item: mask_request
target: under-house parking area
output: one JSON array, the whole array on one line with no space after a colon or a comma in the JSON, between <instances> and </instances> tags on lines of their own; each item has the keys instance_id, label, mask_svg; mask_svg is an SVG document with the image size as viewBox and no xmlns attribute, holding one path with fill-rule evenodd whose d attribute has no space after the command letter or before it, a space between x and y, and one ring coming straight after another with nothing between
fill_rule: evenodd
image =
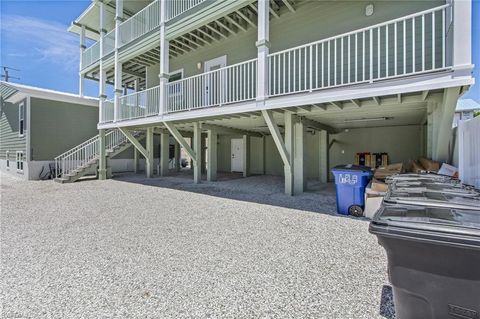
<instances>
[{"instance_id":1,"label":"under-house parking area","mask_svg":"<svg viewBox=\"0 0 480 319\"><path fill-rule=\"evenodd\" d=\"M106 181L88 180L63 185L52 181L27 183L2 175L2 202L1 245L3 317L8 318L96 318L100 316L114 318L207 318L269 317L287 318L294 314L299 318L392 318L391 290L386 275L386 258L375 237L369 234L367 220L339 216L334 214L334 192L327 186L322 186L325 201L308 202L322 196L314 191L293 197L283 194L283 177L253 176L246 178L224 178L220 174L217 182L193 184L189 176L147 177L132 174L118 175ZM275 195L275 204L267 199Z\"/></svg>"}]
</instances>

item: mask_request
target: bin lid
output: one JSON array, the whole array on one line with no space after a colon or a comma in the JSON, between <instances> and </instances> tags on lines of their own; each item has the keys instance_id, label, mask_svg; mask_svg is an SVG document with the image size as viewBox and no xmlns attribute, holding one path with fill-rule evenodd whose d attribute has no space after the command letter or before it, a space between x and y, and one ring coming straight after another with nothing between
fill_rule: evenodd
<instances>
[{"instance_id":1,"label":"bin lid","mask_svg":"<svg viewBox=\"0 0 480 319\"><path fill-rule=\"evenodd\" d=\"M408 185L396 183L392 183L394 184L390 184L390 189L396 192L416 193L421 192L443 193L463 196L470 197L476 197L480 196L480 193L472 189L468 189L460 187L456 187L444 184L438 185L431 184L417 185Z\"/></svg>"},{"instance_id":2,"label":"bin lid","mask_svg":"<svg viewBox=\"0 0 480 319\"><path fill-rule=\"evenodd\" d=\"M348 164L349 165L339 165L332 168L332 171L354 171L367 173L371 173L373 174L372 168L368 167L369 166L364 166Z\"/></svg>"},{"instance_id":3,"label":"bin lid","mask_svg":"<svg viewBox=\"0 0 480 319\"><path fill-rule=\"evenodd\" d=\"M477 210L469 210L441 207L431 207L411 205L384 205L375 215L370 226L370 232L377 234L413 237L431 240L438 240L457 243L474 245L480 248L480 208Z\"/></svg>"},{"instance_id":4,"label":"bin lid","mask_svg":"<svg viewBox=\"0 0 480 319\"><path fill-rule=\"evenodd\" d=\"M388 203L397 204L428 206L442 207L475 210L480 210L480 197L462 196L462 194L451 194L439 192L420 191L410 192L391 191L384 197L384 202Z\"/></svg>"}]
</instances>

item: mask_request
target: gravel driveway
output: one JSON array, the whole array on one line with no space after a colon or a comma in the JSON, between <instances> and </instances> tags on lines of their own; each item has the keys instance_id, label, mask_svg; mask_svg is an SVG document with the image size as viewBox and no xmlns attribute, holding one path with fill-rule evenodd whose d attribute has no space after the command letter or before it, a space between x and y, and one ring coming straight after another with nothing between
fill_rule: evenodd
<instances>
[{"instance_id":1,"label":"gravel driveway","mask_svg":"<svg viewBox=\"0 0 480 319\"><path fill-rule=\"evenodd\" d=\"M331 191L323 197L312 193L293 198L278 193L276 178L260 177L196 185L184 178L156 178L146 182L139 177L129 175L106 181L85 181L64 185L51 182L23 182L1 174L1 298L3 318L382 318L393 318L386 269L386 256L374 237L368 233L368 221L332 215L334 199ZM259 190L265 184L272 183L272 188Z\"/></svg>"}]
</instances>

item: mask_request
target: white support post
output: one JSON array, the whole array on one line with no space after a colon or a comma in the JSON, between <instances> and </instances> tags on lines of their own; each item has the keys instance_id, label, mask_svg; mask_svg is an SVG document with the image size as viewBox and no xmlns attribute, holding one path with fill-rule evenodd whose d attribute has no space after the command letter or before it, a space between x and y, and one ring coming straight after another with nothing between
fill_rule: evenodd
<instances>
[{"instance_id":1,"label":"white support post","mask_svg":"<svg viewBox=\"0 0 480 319\"><path fill-rule=\"evenodd\" d=\"M176 172L179 172L181 168L181 147L179 143L177 142L175 142L175 168Z\"/></svg>"},{"instance_id":2,"label":"white support post","mask_svg":"<svg viewBox=\"0 0 480 319\"><path fill-rule=\"evenodd\" d=\"M268 59L270 43L269 40L269 19L270 1L266 0L258 0L258 38L256 43L258 56L257 77L257 101L261 102L268 98L269 92L268 88L269 84L269 76Z\"/></svg>"},{"instance_id":3,"label":"white support post","mask_svg":"<svg viewBox=\"0 0 480 319\"><path fill-rule=\"evenodd\" d=\"M430 100L427 104L427 128L426 149L426 154L427 158L431 159L433 155L433 145L434 141L433 134L434 133L433 122L434 115L433 113L435 109L435 103L431 101Z\"/></svg>"},{"instance_id":4,"label":"white support post","mask_svg":"<svg viewBox=\"0 0 480 319\"><path fill-rule=\"evenodd\" d=\"M207 132L208 136L207 137L208 143L207 147L208 155L207 179L209 181L216 181L217 179L217 150L218 136L216 131L211 129Z\"/></svg>"},{"instance_id":5,"label":"white support post","mask_svg":"<svg viewBox=\"0 0 480 319\"><path fill-rule=\"evenodd\" d=\"M83 54L86 48L85 41L85 34L86 30L84 25L81 26L80 37L80 56L79 77L79 96L82 97L84 96L84 88L85 80L84 76L81 71L82 71L83 63Z\"/></svg>"},{"instance_id":6,"label":"white support post","mask_svg":"<svg viewBox=\"0 0 480 319\"><path fill-rule=\"evenodd\" d=\"M166 28L165 24L166 20L167 0L160 0L161 9L160 18L160 71L159 75L160 89L160 98L159 115L161 116L167 113L167 109L166 104L167 103L166 96L166 86L168 82L169 78L169 41L166 37Z\"/></svg>"},{"instance_id":7,"label":"white support post","mask_svg":"<svg viewBox=\"0 0 480 319\"><path fill-rule=\"evenodd\" d=\"M449 162L452 144L452 124L455 110L459 95L460 95L460 87L451 88L445 89L442 104L437 106L437 109L441 107L439 111L438 122L433 124L438 128L434 133L436 136L435 150L434 151L433 159L440 162Z\"/></svg>"},{"instance_id":8,"label":"white support post","mask_svg":"<svg viewBox=\"0 0 480 319\"><path fill-rule=\"evenodd\" d=\"M105 121L105 112L104 108L105 106L105 101L107 97L106 92L106 71L104 68L103 56L104 50L104 37L106 33L105 24L105 6L103 2L99 2L100 10L100 37L99 41L100 49L99 75L99 119L101 123Z\"/></svg>"},{"instance_id":9,"label":"white support post","mask_svg":"<svg viewBox=\"0 0 480 319\"><path fill-rule=\"evenodd\" d=\"M134 164L133 162L134 168L134 173L137 174L138 172L139 153L137 149L134 146Z\"/></svg>"},{"instance_id":10,"label":"white support post","mask_svg":"<svg viewBox=\"0 0 480 319\"><path fill-rule=\"evenodd\" d=\"M107 162L106 153L106 149L105 130L100 128L99 133L99 152L98 173L98 179L101 180L106 180L107 178L107 167L106 160Z\"/></svg>"},{"instance_id":11,"label":"white support post","mask_svg":"<svg viewBox=\"0 0 480 319\"><path fill-rule=\"evenodd\" d=\"M193 147L195 154L195 160L193 161L194 169L194 183L196 183L197 184L201 182L201 173L202 175L201 168L202 159L201 142L201 126L199 122L195 122L194 124L193 141Z\"/></svg>"},{"instance_id":12,"label":"white support post","mask_svg":"<svg viewBox=\"0 0 480 319\"><path fill-rule=\"evenodd\" d=\"M146 174L147 178L151 178L153 175L153 166L154 168L153 161L153 149L154 151L153 134L154 128L152 127L148 127L146 131Z\"/></svg>"},{"instance_id":13,"label":"white support post","mask_svg":"<svg viewBox=\"0 0 480 319\"><path fill-rule=\"evenodd\" d=\"M116 0L116 5L115 28L115 45L114 68L114 81L115 89L114 112L114 119L115 123L119 118L120 100L123 91L122 88L122 65L119 58L119 49L121 45L121 40L120 29L119 27L123 20L123 0Z\"/></svg>"},{"instance_id":14,"label":"white support post","mask_svg":"<svg viewBox=\"0 0 480 319\"><path fill-rule=\"evenodd\" d=\"M202 154L201 159L201 170L202 174L206 173L206 164L207 156L206 152L207 148L206 141L207 137L206 134L202 134L201 141L201 150Z\"/></svg>"},{"instance_id":15,"label":"white support post","mask_svg":"<svg viewBox=\"0 0 480 319\"><path fill-rule=\"evenodd\" d=\"M305 130L303 122L298 118L295 114L293 117L294 122L293 124L294 142L292 151L293 165L293 184L294 188L293 191L294 195L298 195L303 193L306 188L306 184L307 182L305 174L304 163L305 152L304 150Z\"/></svg>"},{"instance_id":16,"label":"white support post","mask_svg":"<svg viewBox=\"0 0 480 319\"><path fill-rule=\"evenodd\" d=\"M266 175L266 135L262 136L262 171L263 175Z\"/></svg>"},{"instance_id":17,"label":"white support post","mask_svg":"<svg viewBox=\"0 0 480 319\"><path fill-rule=\"evenodd\" d=\"M319 148L320 152L319 157L320 161L319 172L320 182L325 183L329 182L328 181L329 171L328 172L329 162L329 135L327 131L321 130L323 131L319 131L320 144Z\"/></svg>"},{"instance_id":18,"label":"white support post","mask_svg":"<svg viewBox=\"0 0 480 319\"><path fill-rule=\"evenodd\" d=\"M169 145L170 137L168 133L164 132L161 133L160 148L160 176L164 176L168 175L169 169Z\"/></svg>"},{"instance_id":19,"label":"white support post","mask_svg":"<svg viewBox=\"0 0 480 319\"><path fill-rule=\"evenodd\" d=\"M294 146L294 135L295 116L290 112L285 112L285 146L290 165L289 167L285 166L284 172L285 174L285 193L288 195L294 195L294 164L293 160L294 160L293 156Z\"/></svg>"},{"instance_id":20,"label":"white support post","mask_svg":"<svg viewBox=\"0 0 480 319\"><path fill-rule=\"evenodd\" d=\"M243 177L247 177L249 176L250 166L250 147L251 139L249 135L243 135Z\"/></svg>"},{"instance_id":21,"label":"white support post","mask_svg":"<svg viewBox=\"0 0 480 319\"><path fill-rule=\"evenodd\" d=\"M472 37L472 0L453 0L453 46L449 49L453 50L452 65L455 71L453 76L470 76L473 68L471 55L472 51L471 49Z\"/></svg>"}]
</instances>

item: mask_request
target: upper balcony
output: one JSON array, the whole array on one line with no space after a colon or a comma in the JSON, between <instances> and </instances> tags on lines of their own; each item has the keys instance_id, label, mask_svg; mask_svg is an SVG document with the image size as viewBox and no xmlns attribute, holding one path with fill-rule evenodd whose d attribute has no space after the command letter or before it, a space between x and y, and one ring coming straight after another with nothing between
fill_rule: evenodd
<instances>
[{"instance_id":1,"label":"upper balcony","mask_svg":"<svg viewBox=\"0 0 480 319\"><path fill-rule=\"evenodd\" d=\"M301 96L306 93L312 93L349 86L354 86L441 72L450 70L452 66L451 47L451 6L444 5L373 25L271 53L268 57L268 100L272 101L287 96ZM257 58L245 61L168 83L165 90L165 100L161 99L159 86L124 96L119 99L116 122L184 113L194 110L220 108L248 103L255 105L257 96L257 79L258 73ZM114 101L107 101L102 108L101 123L108 123L114 121Z\"/></svg>"},{"instance_id":2,"label":"upper balcony","mask_svg":"<svg viewBox=\"0 0 480 319\"><path fill-rule=\"evenodd\" d=\"M161 5L160 0L155 0L132 16L120 24L119 28L120 40L120 48L124 48L136 40L148 34L158 30L160 26L161 12ZM85 49L82 55L82 60L81 69L84 69L99 61L101 57L105 57L115 51L115 27L104 36L104 50L103 55L100 51L100 42L98 41L91 46ZM175 19L184 13L207 1L208 0L187 0L183 1L166 1L166 23Z\"/></svg>"}]
</instances>

